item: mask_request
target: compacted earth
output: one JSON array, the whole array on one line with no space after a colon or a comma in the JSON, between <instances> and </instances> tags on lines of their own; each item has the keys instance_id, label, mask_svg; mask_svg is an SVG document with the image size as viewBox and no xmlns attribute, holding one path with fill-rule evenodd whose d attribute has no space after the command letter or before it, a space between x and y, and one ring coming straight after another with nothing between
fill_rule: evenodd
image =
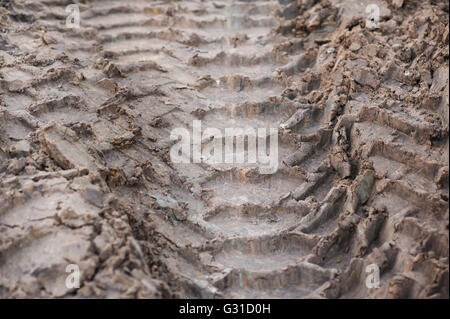
<instances>
[{"instance_id":1,"label":"compacted earth","mask_svg":"<svg viewBox=\"0 0 450 319\"><path fill-rule=\"evenodd\" d=\"M175 1L115 0L0 0L0 298L448 298L449 286L449 6L447 0L253 0ZM231 164L177 163L171 160L172 129L185 127L189 132L197 119L207 128L247 127L278 129L278 170L268 175L257 167ZM67 285L68 266L75 264L80 271L80 286ZM67 7L75 3L80 11L79 27L72 25Z\"/></svg>"}]
</instances>

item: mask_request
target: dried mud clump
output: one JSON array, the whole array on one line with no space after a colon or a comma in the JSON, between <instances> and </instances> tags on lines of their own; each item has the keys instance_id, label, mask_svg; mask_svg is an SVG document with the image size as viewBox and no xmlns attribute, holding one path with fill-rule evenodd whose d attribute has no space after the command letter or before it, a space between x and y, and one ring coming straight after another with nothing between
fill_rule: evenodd
<instances>
[{"instance_id":1,"label":"dried mud clump","mask_svg":"<svg viewBox=\"0 0 450 319\"><path fill-rule=\"evenodd\" d=\"M448 298L449 188L449 22L447 1L386 0L364 1L325 0L235 1L89 1L80 5L80 28L67 28L66 0L0 1L0 240L0 298L243 298ZM235 126L278 127L279 167L275 174L263 174L254 167L234 167L227 164L177 164L170 161L171 129L179 127L192 129L193 120L202 120L204 127L226 128ZM80 271L80 287L67 286L68 266L76 264ZM379 269L379 282L368 286L368 269ZM368 18L366 8L375 3L380 19Z\"/></svg>"}]
</instances>

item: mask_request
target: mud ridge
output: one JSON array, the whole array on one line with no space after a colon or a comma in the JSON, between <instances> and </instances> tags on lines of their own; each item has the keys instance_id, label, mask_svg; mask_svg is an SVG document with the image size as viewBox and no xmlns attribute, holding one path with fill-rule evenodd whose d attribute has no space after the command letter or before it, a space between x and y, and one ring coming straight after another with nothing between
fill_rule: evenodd
<instances>
[{"instance_id":1,"label":"mud ridge","mask_svg":"<svg viewBox=\"0 0 450 319\"><path fill-rule=\"evenodd\" d=\"M0 225L0 298L441 298L448 298L449 184L449 72L448 5L446 1L391 0L361 1L328 0L246 1L158 1L126 0L79 1L81 28L66 28L66 0L13 1L0 5ZM278 128L279 166L274 174L263 174L258 168L206 163L178 164L170 160L171 130L182 127L191 131L194 120L201 120L204 126L222 129L232 127ZM82 274L80 288L68 288L65 282L67 264L78 264ZM378 289L366 288L366 266L375 265L381 270ZM374 29L367 24L365 7L373 2L380 8L380 24Z\"/></svg>"}]
</instances>

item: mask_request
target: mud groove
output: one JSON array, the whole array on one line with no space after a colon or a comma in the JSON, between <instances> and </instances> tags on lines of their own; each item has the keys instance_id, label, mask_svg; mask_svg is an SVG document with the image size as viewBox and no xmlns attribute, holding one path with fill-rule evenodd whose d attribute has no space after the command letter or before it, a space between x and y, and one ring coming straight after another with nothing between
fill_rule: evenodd
<instances>
[{"instance_id":1,"label":"mud groove","mask_svg":"<svg viewBox=\"0 0 450 319\"><path fill-rule=\"evenodd\" d=\"M70 1L44 0L35 2L11 1L9 7L0 7L1 27L7 30L0 38L0 297L76 297L303 298L448 298L448 25L448 8L435 1L408 1L401 8L383 0L376 3L382 8L380 29L369 31L364 24L364 4L360 8L339 0L325 1L80 1L81 28L65 29L65 7ZM170 162L170 131L177 126L192 130L193 120L202 120L202 126L222 129L229 127L279 128L279 167L275 174L263 174L255 167L234 167L230 164L178 164ZM65 267L69 262L79 265L83 275L79 290L64 287ZM380 288L367 289L365 268L370 264L380 266ZM428 17L422 28L413 23L423 11ZM16 21L17 11L25 21Z\"/></svg>"}]
</instances>

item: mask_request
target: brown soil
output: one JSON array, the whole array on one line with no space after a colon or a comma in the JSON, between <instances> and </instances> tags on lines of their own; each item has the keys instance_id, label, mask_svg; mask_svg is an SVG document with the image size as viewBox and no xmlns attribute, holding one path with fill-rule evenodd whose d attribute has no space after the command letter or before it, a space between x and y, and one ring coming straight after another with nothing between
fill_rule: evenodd
<instances>
[{"instance_id":1,"label":"brown soil","mask_svg":"<svg viewBox=\"0 0 450 319\"><path fill-rule=\"evenodd\" d=\"M142 1L0 0L0 298L62 297L67 298L224 298L448 298L449 190L449 22L447 1L418 0ZM191 128L193 120L202 120L205 127L223 128L244 123L256 127L279 127L279 168L275 174L260 174L258 170L220 165L172 163L169 155L171 130L176 127ZM81 9L81 28L67 29L65 7L75 1ZM66 288L67 264L78 264L82 273L80 289ZM367 27L365 7L373 2L380 7L379 28ZM380 268L380 288L366 287L366 266L372 264Z\"/></svg>"}]
</instances>

